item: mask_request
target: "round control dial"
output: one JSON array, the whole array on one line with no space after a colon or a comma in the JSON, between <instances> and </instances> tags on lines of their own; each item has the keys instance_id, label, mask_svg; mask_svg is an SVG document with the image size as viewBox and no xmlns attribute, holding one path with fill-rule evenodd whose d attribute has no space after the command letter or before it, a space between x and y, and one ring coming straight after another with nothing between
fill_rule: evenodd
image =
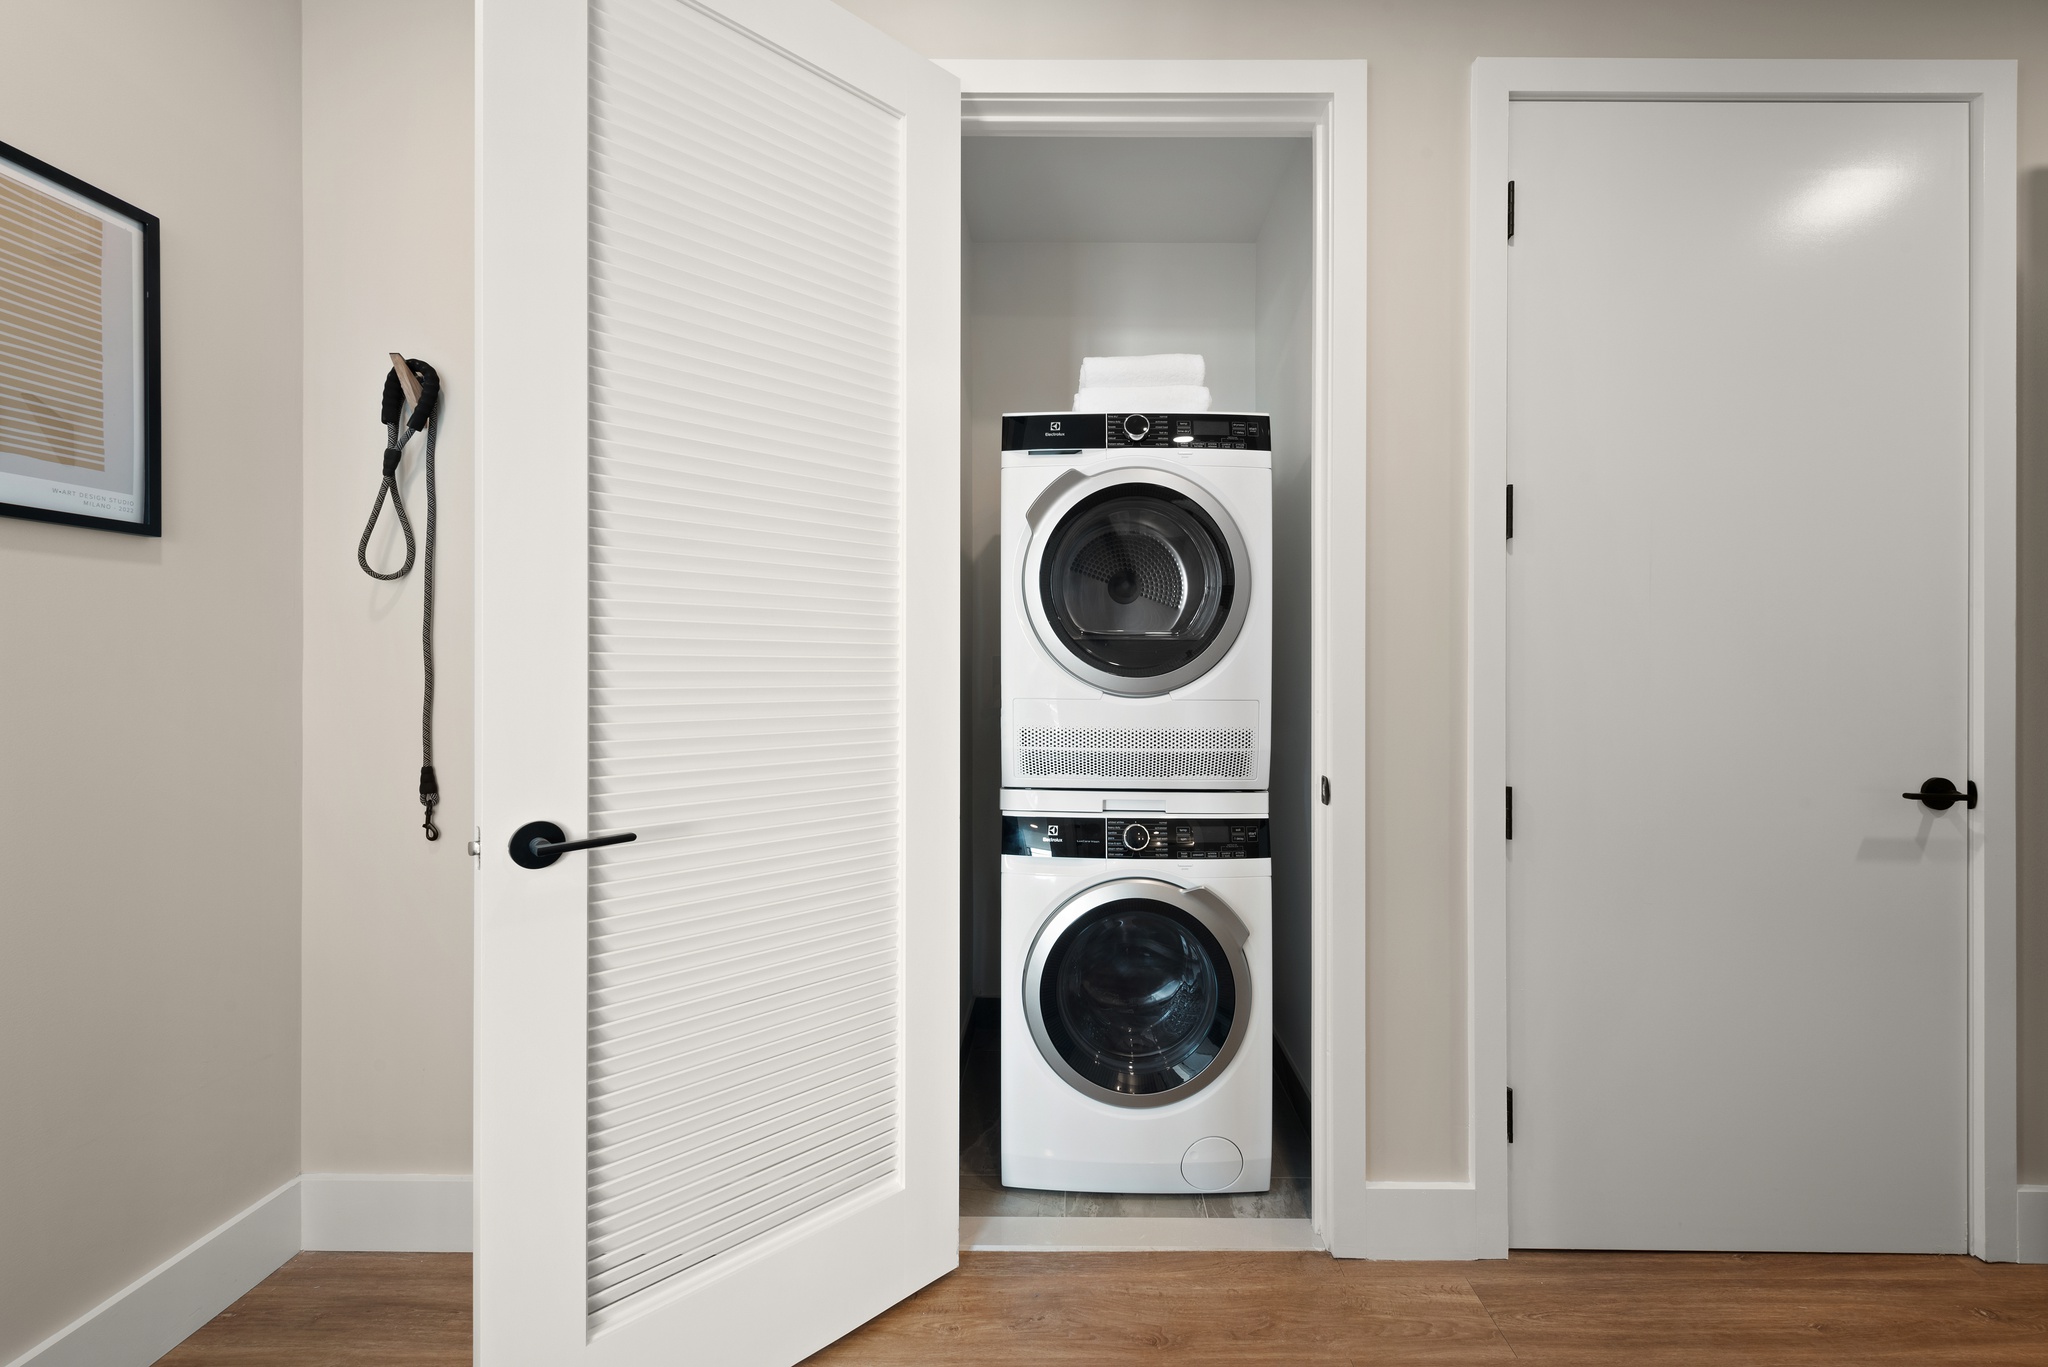
<instances>
[{"instance_id":1,"label":"round control dial","mask_svg":"<svg viewBox=\"0 0 2048 1367\"><path fill-rule=\"evenodd\" d=\"M1121 425L1125 436L1132 441L1141 441L1149 433L1151 425L1149 419L1141 414L1131 414L1124 418Z\"/></svg>"},{"instance_id":2,"label":"round control dial","mask_svg":"<svg viewBox=\"0 0 2048 1367\"><path fill-rule=\"evenodd\" d=\"M1151 841L1151 833L1145 825L1138 823L1133 823L1126 826L1122 833L1122 840L1126 850L1141 851L1147 848Z\"/></svg>"}]
</instances>

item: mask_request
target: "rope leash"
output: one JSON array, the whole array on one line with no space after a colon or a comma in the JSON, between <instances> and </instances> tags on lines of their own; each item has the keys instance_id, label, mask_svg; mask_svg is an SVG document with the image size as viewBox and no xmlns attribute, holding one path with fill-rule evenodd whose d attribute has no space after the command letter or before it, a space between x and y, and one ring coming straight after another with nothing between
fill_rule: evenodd
<instances>
[{"instance_id":1,"label":"rope leash","mask_svg":"<svg viewBox=\"0 0 2048 1367\"><path fill-rule=\"evenodd\" d=\"M380 416L387 430L381 482L358 546L357 561L367 575L382 582L404 579L414 567L416 554L415 532L399 491L398 474L404 450L413 433L424 430L423 470L427 501L425 532L421 642L423 673L419 799L424 809L423 830L428 841L438 840L440 833L433 816L440 797L433 761L433 713L435 678L433 640L437 506L435 463L440 383L434 368L421 360L405 362L419 383L420 397L409 415L402 416L405 393L395 366L384 384ZM405 544L404 562L393 572L380 572L370 565L367 554L369 542L387 499L396 513Z\"/></svg>"}]
</instances>

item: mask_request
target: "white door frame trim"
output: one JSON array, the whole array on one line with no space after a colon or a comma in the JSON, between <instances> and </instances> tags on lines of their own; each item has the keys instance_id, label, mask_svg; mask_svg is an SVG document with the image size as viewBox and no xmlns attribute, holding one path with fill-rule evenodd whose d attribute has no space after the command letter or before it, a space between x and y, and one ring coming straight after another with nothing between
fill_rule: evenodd
<instances>
[{"instance_id":1,"label":"white door frame trim","mask_svg":"<svg viewBox=\"0 0 2048 1367\"><path fill-rule=\"evenodd\" d=\"M1366 63L1361 60L944 60L963 85L963 132L981 135L1247 136L1309 134L1314 143L1316 318L1311 407L1312 550L1311 770L1331 781L1330 805L1314 804L1312 884L1312 1197L1315 1229L1337 1256L1372 1256L1365 1147L1365 545L1357 533L1333 534L1335 513L1360 527L1366 498L1366 119ZM1341 396L1346 422L1332 424L1333 396Z\"/></svg>"},{"instance_id":2,"label":"white door frame trim","mask_svg":"<svg viewBox=\"0 0 2048 1367\"><path fill-rule=\"evenodd\" d=\"M1506 850L1500 802L1506 783L1506 553L1503 529L1507 418L1507 253L1505 207L1511 102L1532 99L1908 100L1967 102L1971 126L1970 766L1984 799L1970 818L1969 925L1969 1247L1978 1258L2005 1262L2017 1256L2015 887L2016 487L2016 63L2011 61L1890 60L1480 59L1471 66L1470 356L1467 855L1470 1064L1477 1256L1505 1256L1508 1246L1508 1154L1500 1108L1507 1080Z\"/></svg>"}]
</instances>

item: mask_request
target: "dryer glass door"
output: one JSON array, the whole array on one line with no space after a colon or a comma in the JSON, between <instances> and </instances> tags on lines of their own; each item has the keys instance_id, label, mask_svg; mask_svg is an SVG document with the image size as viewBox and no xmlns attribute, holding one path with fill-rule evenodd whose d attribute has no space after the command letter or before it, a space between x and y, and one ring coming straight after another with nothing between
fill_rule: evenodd
<instances>
[{"instance_id":1,"label":"dryer glass door","mask_svg":"<svg viewBox=\"0 0 2048 1367\"><path fill-rule=\"evenodd\" d=\"M1057 653L1071 672L1119 693L1156 693L1180 686L1205 672L1227 652L1244 618L1240 588L1242 546L1223 512L1186 492L1149 483L1114 483L1080 500L1061 517L1044 541L1037 568L1039 602Z\"/></svg>"},{"instance_id":2,"label":"dryer glass door","mask_svg":"<svg viewBox=\"0 0 2048 1367\"><path fill-rule=\"evenodd\" d=\"M1241 956L1222 942L1204 920L1183 907L1149 897L1130 896L1097 905L1065 926L1034 957L1034 982L1026 985L1031 1022L1042 1051L1058 1072L1088 1094L1127 1105L1152 1105L1181 1100L1218 1077L1242 1033Z\"/></svg>"}]
</instances>

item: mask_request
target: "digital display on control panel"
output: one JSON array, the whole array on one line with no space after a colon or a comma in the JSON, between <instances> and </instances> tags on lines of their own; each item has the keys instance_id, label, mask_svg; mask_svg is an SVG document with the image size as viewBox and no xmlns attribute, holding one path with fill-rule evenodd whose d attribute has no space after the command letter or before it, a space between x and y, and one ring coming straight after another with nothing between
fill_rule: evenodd
<instances>
[{"instance_id":1,"label":"digital display on control panel","mask_svg":"<svg viewBox=\"0 0 2048 1367\"><path fill-rule=\"evenodd\" d=\"M1208 437L1227 438L1232 435L1232 423L1225 421L1194 419L1191 423L1191 434L1198 438Z\"/></svg>"},{"instance_id":2,"label":"digital display on control panel","mask_svg":"<svg viewBox=\"0 0 2048 1367\"><path fill-rule=\"evenodd\" d=\"M1262 818L1193 819L1149 815L1112 815L1108 817L1003 816L1003 854L1045 858L1090 858L1187 860L1270 858L1269 822Z\"/></svg>"}]
</instances>

